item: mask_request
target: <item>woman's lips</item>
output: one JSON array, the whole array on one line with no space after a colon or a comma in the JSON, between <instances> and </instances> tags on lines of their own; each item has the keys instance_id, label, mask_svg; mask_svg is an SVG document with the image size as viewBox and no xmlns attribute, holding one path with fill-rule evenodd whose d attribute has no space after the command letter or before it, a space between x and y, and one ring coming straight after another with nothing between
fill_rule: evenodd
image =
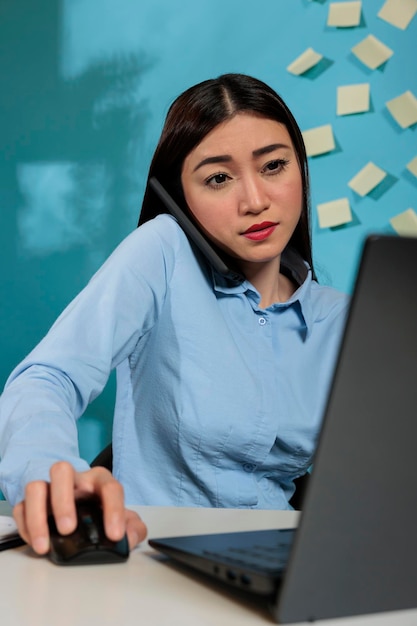
<instances>
[{"instance_id":1,"label":"woman's lips","mask_svg":"<svg viewBox=\"0 0 417 626\"><path fill-rule=\"evenodd\" d=\"M260 224L255 224L242 233L243 236L254 241L260 241L265 239L269 237L274 231L278 223L264 222Z\"/></svg>"}]
</instances>

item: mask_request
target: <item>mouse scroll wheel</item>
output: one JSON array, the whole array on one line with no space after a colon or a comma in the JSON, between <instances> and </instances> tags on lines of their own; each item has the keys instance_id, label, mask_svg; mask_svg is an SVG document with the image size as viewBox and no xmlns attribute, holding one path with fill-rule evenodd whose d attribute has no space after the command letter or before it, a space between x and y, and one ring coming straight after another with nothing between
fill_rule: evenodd
<instances>
[{"instance_id":1,"label":"mouse scroll wheel","mask_svg":"<svg viewBox=\"0 0 417 626\"><path fill-rule=\"evenodd\" d=\"M85 515L83 519L85 523L84 527L88 538L90 542L94 544L98 544L100 539L98 530L95 523L90 515Z\"/></svg>"}]
</instances>

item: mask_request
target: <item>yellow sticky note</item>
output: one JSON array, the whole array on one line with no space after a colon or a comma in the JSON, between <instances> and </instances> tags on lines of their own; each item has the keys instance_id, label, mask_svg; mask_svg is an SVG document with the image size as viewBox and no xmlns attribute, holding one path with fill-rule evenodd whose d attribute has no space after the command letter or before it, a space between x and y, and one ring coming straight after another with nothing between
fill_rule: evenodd
<instances>
[{"instance_id":1,"label":"yellow sticky note","mask_svg":"<svg viewBox=\"0 0 417 626\"><path fill-rule=\"evenodd\" d=\"M391 225L398 234L402 236L408 236L417 237L417 214L411 207L405 211L395 216L389 220Z\"/></svg>"},{"instance_id":2,"label":"yellow sticky note","mask_svg":"<svg viewBox=\"0 0 417 626\"><path fill-rule=\"evenodd\" d=\"M320 228L326 228L339 226L352 221L352 215L348 198L341 198L329 202L318 204L317 209Z\"/></svg>"},{"instance_id":3,"label":"yellow sticky note","mask_svg":"<svg viewBox=\"0 0 417 626\"><path fill-rule=\"evenodd\" d=\"M386 105L391 114L399 125L403 128L406 128L416 123L417 123L417 99L411 91L407 91L399 96L387 102Z\"/></svg>"},{"instance_id":4,"label":"yellow sticky note","mask_svg":"<svg viewBox=\"0 0 417 626\"><path fill-rule=\"evenodd\" d=\"M317 127L302 132L303 137L306 149L307 156L315 156L329 152L335 149L335 144L332 127L330 124Z\"/></svg>"},{"instance_id":5,"label":"yellow sticky note","mask_svg":"<svg viewBox=\"0 0 417 626\"><path fill-rule=\"evenodd\" d=\"M308 48L287 67L287 71L295 75L300 75L304 73L316 65L324 56L318 53L312 48Z\"/></svg>"},{"instance_id":6,"label":"yellow sticky note","mask_svg":"<svg viewBox=\"0 0 417 626\"><path fill-rule=\"evenodd\" d=\"M417 0L386 0L377 15L383 20L400 29L405 30L417 12Z\"/></svg>"},{"instance_id":7,"label":"yellow sticky note","mask_svg":"<svg viewBox=\"0 0 417 626\"><path fill-rule=\"evenodd\" d=\"M387 46L374 36L369 35L351 49L352 53L365 65L371 69L375 69L384 63L393 55L393 51Z\"/></svg>"},{"instance_id":8,"label":"yellow sticky note","mask_svg":"<svg viewBox=\"0 0 417 626\"><path fill-rule=\"evenodd\" d=\"M417 156L416 156L407 164L407 168L413 175L417 177Z\"/></svg>"},{"instance_id":9,"label":"yellow sticky note","mask_svg":"<svg viewBox=\"0 0 417 626\"><path fill-rule=\"evenodd\" d=\"M362 1L350 1L348 2L344 2L330 3L329 8L327 22L327 26L342 27L351 27L358 26L360 23Z\"/></svg>"},{"instance_id":10,"label":"yellow sticky note","mask_svg":"<svg viewBox=\"0 0 417 626\"><path fill-rule=\"evenodd\" d=\"M370 161L366 166L361 169L348 183L348 186L361 196L364 196L377 186L386 176L386 172Z\"/></svg>"},{"instance_id":11,"label":"yellow sticky note","mask_svg":"<svg viewBox=\"0 0 417 626\"><path fill-rule=\"evenodd\" d=\"M363 83L361 84L357 84L341 86L337 87L337 115L345 115L359 113L368 111L370 106L370 87L369 83Z\"/></svg>"}]
</instances>

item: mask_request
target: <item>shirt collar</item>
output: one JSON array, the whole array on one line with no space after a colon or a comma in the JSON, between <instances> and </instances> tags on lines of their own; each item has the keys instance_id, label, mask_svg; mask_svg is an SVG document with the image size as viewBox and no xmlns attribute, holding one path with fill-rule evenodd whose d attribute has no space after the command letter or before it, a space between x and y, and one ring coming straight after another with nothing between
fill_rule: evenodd
<instances>
[{"instance_id":1,"label":"shirt collar","mask_svg":"<svg viewBox=\"0 0 417 626\"><path fill-rule=\"evenodd\" d=\"M272 305L271 309L293 305L299 307L300 314L307 336L310 334L312 323L312 312L310 292L312 279L312 273L309 266L297 251L292 248L286 248L282 254L281 259L281 271L289 277L297 286L296 290L289 300L284 303L279 303ZM237 294L251 292L260 297L257 291L250 282L245 279L239 282L234 282L221 275L212 269L213 282L214 290L221 293L228 294Z\"/></svg>"}]
</instances>

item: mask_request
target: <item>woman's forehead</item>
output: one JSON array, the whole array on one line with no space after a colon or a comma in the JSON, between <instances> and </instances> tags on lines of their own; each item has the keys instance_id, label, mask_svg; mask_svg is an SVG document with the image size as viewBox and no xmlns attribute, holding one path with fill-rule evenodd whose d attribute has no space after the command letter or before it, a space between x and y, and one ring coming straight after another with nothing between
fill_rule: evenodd
<instances>
[{"instance_id":1,"label":"woman's forehead","mask_svg":"<svg viewBox=\"0 0 417 626\"><path fill-rule=\"evenodd\" d=\"M272 144L279 144L293 149L291 138L285 125L274 120L245 113L240 113L218 125L207 134L193 149L186 158L189 159L210 157L212 155L238 153L243 150L253 152Z\"/></svg>"}]
</instances>

